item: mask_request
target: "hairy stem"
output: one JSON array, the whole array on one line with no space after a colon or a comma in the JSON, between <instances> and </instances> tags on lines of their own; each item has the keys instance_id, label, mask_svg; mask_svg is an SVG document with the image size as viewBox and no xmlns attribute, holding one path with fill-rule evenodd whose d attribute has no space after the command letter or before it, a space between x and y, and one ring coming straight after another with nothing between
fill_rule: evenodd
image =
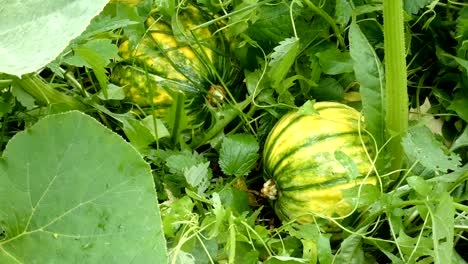
<instances>
[{"instance_id":1,"label":"hairy stem","mask_svg":"<svg viewBox=\"0 0 468 264\"><path fill-rule=\"evenodd\" d=\"M391 170L396 170L401 169L404 154L401 142L402 137L407 133L408 123L408 104L407 81L404 34L404 25L402 1L388 0L384 0L384 35L386 86L386 127L387 139L391 139L388 146L388 151L393 159L391 162ZM394 175L396 178L398 175Z\"/></svg>"}]
</instances>

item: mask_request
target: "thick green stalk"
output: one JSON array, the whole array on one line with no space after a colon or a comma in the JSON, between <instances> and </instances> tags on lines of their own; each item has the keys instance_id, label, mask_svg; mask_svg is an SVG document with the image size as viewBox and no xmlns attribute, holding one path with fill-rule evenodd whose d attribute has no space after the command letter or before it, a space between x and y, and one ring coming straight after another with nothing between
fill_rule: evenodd
<instances>
[{"instance_id":1,"label":"thick green stalk","mask_svg":"<svg viewBox=\"0 0 468 264\"><path fill-rule=\"evenodd\" d=\"M391 163L391 169L396 170L401 169L404 154L401 142L402 137L407 133L408 123L408 103L407 84L406 61L405 54L404 31L403 9L401 0L384 0L384 6L383 10L384 16L384 37L385 59L386 95L386 118L385 116L387 139L391 139L388 146L389 153L393 159Z\"/></svg>"},{"instance_id":2,"label":"thick green stalk","mask_svg":"<svg viewBox=\"0 0 468 264\"><path fill-rule=\"evenodd\" d=\"M32 74L25 75L21 78L15 79L14 82L18 86L33 97L39 105L43 105L45 106L53 104L62 104L67 105L70 109L79 110L85 110L86 106L74 97L64 94L58 91L53 88L45 81L40 77L34 73Z\"/></svg>"}]
</instances>

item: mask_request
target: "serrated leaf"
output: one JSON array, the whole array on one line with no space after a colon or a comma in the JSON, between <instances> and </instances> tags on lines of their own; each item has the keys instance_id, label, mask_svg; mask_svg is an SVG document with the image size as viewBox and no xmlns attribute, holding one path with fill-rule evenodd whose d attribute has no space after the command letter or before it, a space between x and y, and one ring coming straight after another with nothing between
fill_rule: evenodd
<instances>
[{"instance_id":1,"label":"serrated leaf","mask_svg":"<svg viewBox=\"0 0 468 264\"><path fill-rule=\"evenodd\" d=\"M145 154L150 150L148 146L154 142L154 138L152 135L150 130L139 120L132 118L121 119L123 131L130 142L140 153Z\"/></svg>"},{"instance_id":2,"label":"serrated leaf","mask_svg":"<svg viewBox=\"0 0 468 264\"><path fill-rule=\"evenodd\" d=\"M130 19L131 21L138 22L135 24L127 25L124 29L125 36L127 36L129 40L130 48L133 48L141 39L144 34L145 34L146 30L144 22L148 16L149 9L142 12L138 12L142 10L127 4L118 4L116 8L116 12L117 16L121 19Z\"/></svg>"},{"instance_id":3,"label":"serrated leaf","mask_svg":"<svg viewBox=\"0 0 468 264\"><path fill-rule=\"evenodd\" d=\"M125 134L131 143L138 151L144 155L148 154L150 148L149 146L158 140L164 138L169 137L170 135L168 130L162 121L163 120L157 119L153 120L153 116L148 116L141 120L134 119L133 116L126 118L118 118L122 123Z\"/></svg>"},{"instance_id":4,"label":"serrated leaf","mask_svg":"<svg viewBox=\"0 0 468 264\"><path fill-rule=\"evenodd\" d=\"M248 193L245 191L240 190L233 187L229 185L225 185L227 186L224 186L223 190L219 192L219 196L221 200L224 207L229 208L239 214L246 212L251 211L251 208L249 206L249 200Z\"/></svg>"},{"instance_id":5,"label":"serrated leaf","mask_svg":"<svg viewBox=\"0 0 468 264\"><path fill-rule=\"evenodd\" d=\"M8 143L0 163L0 224L6 235L0 242L0 263L77 263L129 262L146 263L153 262L166 263L165 242L163 235L154 183L149 165L144 161L140 154L119 136L99 123L94 119L80 112L75 111L45 117L26 131L16 134Z\"/></svg>"},{"instance_id":6,"label":"serrated leaf","mask_svg":"<svg viewBox=\"0 0 468 264\"><path fill-rule=\"evenodd\" d=\"M455 209L453 205L453 200L449 193L445 192L438 196L438 202L435 211L432 215L432 230L433 234L432 236L434 247L434 259L436 264L452 263L452 254L454 243L454 227Z\"/></svg>"},{"instance_id":7,"label":"serrated leaf","mask_svg":"<svg viewBox=\"0 0 468 264\"><path fill-rule=\"evenodd\" d=\"M171 237L175 236L175 232L180 228L180 222L186 220L189 215L193 214L194 203L189 196L184 196L179 199L177 199L167 202L161 204L162 220L163 222L164 232L167 237Z\"/></svg>"},{"instance_id":8,"label":"serrated leaf","mask_svg":"<svg viewBox=\"0 0 468 264\"><path fill-rule=\"evenodd\" d=\"M424 180L422 177L417 176L413 176L407 178L408 185L412 188L420 195L425 198L431 194L432 190L432 185Z\"/></svg>"},{"instance_id":9,"label":"serrated leaf","mask_svg":"<svg viewBox=\"0 0 468 264\"><path fill-rule=\"evenodd\" d=\"M460 50L458 54L462 54L464 53L460 53L460 51L466 50L468 47L465 46L463 49L463 43L467 38L468 40L468 8L464 8L459 11L457 21L456 31L456 35L455 39L459 39L459 46L462 46Z\"/></svg>"},{"instance_id":10,"label":"serrated leaf","mask_svg":"<svg viewBox=\"0 0 468 264\"><path fill-rule=\"evenodd\" d=\"M331 234L323 234L321 232L317 240L317 249L318 259L320 263L332 263L333 258L332 251L330 243L330 240Z\"/></svg>"},{"instance_id":11,"label":"serrated leaf","mask_svg":"<svg viewBox=\"0 0 468 264\"><path fill-rule=\"evenodd\" d=\"M23 90L20 86L13 84L12 87L11 91L12 93L21 104L22 105L28 109L30 110L36 107L35 100L33 96Z\"/></svg>"},{"instance_id":12,"label":"serrated leaf","mask_svg":"<svg viewBox=\"0 0 468 264\"><path fill-rule=\"evenodd\" d=\"M86 29L78 38L74 40L74 42L86 39L100 33L103 33L128 26L137 24L143 21L133 21L127 18L123 18L106 16L99 16L92 20L90 25Z\"/></svg>"},{"instance_id":13,"label":"serrated leaf","mask_svg":"<svg viewBox=\"0 0 468 264\"><path fill-rule=\"evenodd\" d=\"M210 163L208 162L204 162L206 163L200 163L190 167L190 168L184 170L184 175L188 184L194 189L197 190L198 195L202 195L204 192L209 186L209 181L211 177L210 173L209 172L209 167Z\"/></svg>"},{"instance_id":14,"label":"serrated leaf","mask_svg":"<svg viewBox=\"0 0 468 264\"><path fill-rule=\"evenodd\" d=\"M11 103L9 102L5 102L4 100L0 99L0 117L2 117L6 114L10 113L12 111L12 107L13 108Z\"/></svg>"},{"instance_id":15,"label":"serrated leaf","mask_svg":"<svg viewBox=\"0 0 468 264\"><path fill-rule=\"evenodd\" d=\"M209 239L214 238L218 236L221 230L223 224L225 220L226 215L230 215L231 214L226 214L227 211L223 205L221 201L220 197L218 193L214 192L211 197L213 208L213 212L216 220L213 227L209 232Z\"/></svg>"},{"instance_id":16,"label":"serrated leaf","mask_svg":"<svg viewBox=\"0 0 468 264\"><path fill-rule=\"evenodd\" d=\"M299 108L297 111L298 114L307 115L318 114L318 112L314 107L314 103L316 102L308 100L300 107Z\"/></svg>"},{"instance_id":17,"label":"serrated leaf","mask_svg":"<svg viewBox=\"0 0 468 264\"><path fill-rule=\"evenodd\" d=\"M221 145L220 154L219 164L223 172L228 175L239 176L243 176L248 174L255 165L257 160L259 156L258 152L259 148L259 145L254 136L249 134L235 134L224 138L224 139Z\"/></svg>"},{"instance_id":18,"label":"serrated leaf","mask_svg":"<svg viewBox=\"0 0 468 264\"><path fill-rule=\"evenodd\" d=\"M271 55L271 60L269 64L270 68L269 71L269 75L272 81L274 86L279 84L286 76L294 62L298 53L299 49L299 39L294 37L288 38L280 42L278 46L275 47L273 52Z\"/></svg>"},{"instance_id":19,"label":"serrated leaf","mask_svg":"<svg viewBox=\"0 0 468 264\"><path fill-rule=\"evenodd\" d=\"M406 12L412 15L417 14L421 8L422 8L430 3L434 1L435 0L404 0L403 3L403 7Z\"/></svg>"},{"instance_id":20,"label":"serrated leaf","mask_svg":"<svg viewBox=\"0 0 468 264\"><path fill-rule=\"evenodd\" d=\"M191 167L207 161L206 158L195 152L183 151L182 152L178 152L167 157L166 160L166 165L169 169L171 174L175 174L184 175L184 171L190 168Z\"/></svg>"},{"instance_id":21,"label":"serrated leaf","mask_svg":"<svg viewBox=\"0 0 468 264\"><path fill-rule=\"evenodd\" d=\"M118 86L114 84L110 83L108 86L107 93L107 99L104 95L103 91L101 90L96 96L102 100L121 100L125 99L125 93L122 87Z\"/></svg>"},{"instance_id":22,"label":"serrated leaf","mask_svg":"<svg viewBox=\"0 0 468 264\"><path fill-rule=\"evenodd\" d=\"M345 199L351 204L359 207L376 205L374 204L380 199L382 195L380 190L378 186L369 184L363 185L357 185L350 188L342 191Z\"/></svg>"},{"instance_id":23,"label":"serrated leaf","mask_svg":"<svg viewBox=\"0 0 468 264\"><path fill-rule=\"evenodd\" d=\"M88 48L96 52L99 56L101 61L100 65L104 65L104 67L107 67L110 63L116 59L120 58L118 54L118 47L109 39L94 39L87 42L80 46L83 47Z\"/></svg>"},{"instance_id":24,"label":"serrated leaf","mask_svg":"<svg viewBox=\"0 0 468 264\"><path fill-rule=\"evenodd\" d=\"M250 95L258 96L265 88L263 82L262 83L263 78L261 69L257 69L253 72L249 72L248 70L245 70L245 81L247 89Z\"/></svg>"},{"instance_id":25,"label":"serrated leaf","mask_svg":"<svg viewBox=\"0 0 468 264\"><path fill-rule=\"evenodd\" d=\"M235 13L229 16L228 26L230 27L229 33L235 36L239 35L247 30L249 26L249 23L255 22L257 18L257 10L254 8L247 8L252 5L253 5L258 1L254 0L244 0L236 6Z\"/></svg>"},{"instance_id":26,"label":"serrated leaf","mask_svg":"<svg viewBox=\"0 0 468 264\"><path fill-rule=\"evenodd\" d=\"M435 172L440 172L445 173L449 170L456 170L460 163L460 159L455 153L444 153L443 148L444 147L442 143L436 140L430 129L424 126L411 127L406 135L402 140L403 147L406 154L411 160L420 162L419 163L423 166Z\"/></svg>"},{"instance_id":27,"label":"serrated leaf","mask_svg":"<svg viewBox=\"0 0 468 264\"><path fill-rule=\"evenodd\" d=\"M171 250L171 255L168 257L172 260L171 263L182 264L195 264L196 262L196 260L194 256L193 255L182 250L174 251L176 250L172 251ZM177 253L176 255L172 255L173 253Z\"/></svg>"},{"instance_id":28,"label":"serrated leaf","mask_svg":"<svg viewBox=\"0 0 468 264\"><path fill-rule=\"evenodd\" d=\"M89 24L92 18L102 11L108 0L88 0L76 1L60 0L52 1L30 0L0 0L0 5L3 11L0 17L0 54L2 54L2 60L0 60L0 72L7 73L18 76L36 71L43 67L53 60L68 46L69 42L81 34Z\"/></svg>"},{"instance_id":29,"label":"serrated leaf","mask_svg":"<svg viewBox=\"0 0 468 264\"><path fill-rule=\"evenodd\" d=\"M291 23L290 6L285 3L279 2L275 5L262 5L251 9L252 15L250 16L251 26L248 27L246 33L253 39L258 41L263 44L262 46L272 47L284 39L291 36L293 28ZM246 19L242 19L237 22L241 22ZM247 24L250 21L246 21L243 23ZM256 0L251 2L257 2Z\"/></svg>"},{"instance_id":30,"label":"serrated leaf","mask_svg":"<svg viewBox=\"0 0 468 264\"><path fill-rule=\"evenodd\" d=\"M397 238L395 242L398 244L402 252L406 255L412 257L407 259L406 258L407 263L415 263L417 259L423 256L429 256L433 255L432 245L432 241L429 237L423 236L411 237L406 234L402 229L399 233Z\"/></svg>"},{"instance_id":31,"label":"serrated leaf","mask_svg":"<svg viewBox=\"0 0 468 264\"><path fill-rule=\"evenodd\" d=\"M333 75L353 72L353 61L350 56L349 52L342 52L335 47L331 47L323 51L318 52L316 55L319 59L319 61L322 71L327 74Z\"/></svg>"},{"instance_id":32,"label":"serrated leaf","mask_svg":"<svg viewBox=\"0 0 468 264\"><path fill-rule=\"evenodd\" d=\"M147 127L153 136L155 141L162 138L169 137L170 135L169 131L161 119L156 118L151 115L150 115L141 120L142 124Z\"/></svg>"},{"instance_id":33,"label":"serrated leaf","mask_svg":"<svg viewBox=\"0 0 468 264\"><path fill-rule=\"evenodd\" d=\"M374 49L369 42L366 37L357 24L353 22L350 27L349 33L350 49L350 55L354 62L354 69L356 78L360 85L360 92L362 100L363 115L364 115L366 122L366 129L372 134L376 141L378 147L382 146L384 142L385 124L385 110L384 73L383 66Z\"/></svg>"},{"instance_id":34,"label":"serrated leaf","mask_svg":"<svg viewBox=\"0 0 468 264\"><path fill-rule=\"evenodd\" d=\"M297 224L293 224L290 226L285 227L286 232L287 231L293 236L300 239L307 240L316 240L320 234L320 230L318 226L315 224L305 224L301 225Z\"/></svg>"},{"instance_id":35,"label":"serrated leaf","mask_svg":"<svg viewBox=\"0 0 468 264\"><path fill-rule=\"evenodd\" d=\"M104 96L107 97L107 86L109 82L106 73L105 67L107 62L101 55L98 51L97 51L92 48L84 46L82 46L73 49L76 55L80 57L85 62L85 66L91 68L99 83L100 87L103 91Z\"/></svg>"},{"instance_id":36,"label":"serrated leaf","mask_svg":"<svg viewBox=\"0 0 468 264\"><path fill-rule=\"evenodd\" d=\"M111 61L115 59L120 58L118 54L118 49L116 45L112 43L110 39L94 39L73 48L74 56L65 59L64 62L75 66L80 67L85 66L92 69L102 89L103 94L105 98L108 98L108 90L107 92L108 79L106 73L105 67L107 67Z\"/></svg>"},{"instance_id":37,"label":"serrated leaf","mask_svg":"<svg viewBox=\"0 0 468 264\"><path fill-rule=\"evenodd\" d=\"M335 263L346 263L348 264L353 263L359 264L360 263L365 263L365 259L364 252L362 248L362 237L357 234L352 234L342 241L341 245L341 249L335 257Z\"/></svg>"},{"instance_id":38,"label":"serrated leaf","mask_svg":"<svg viewBox=\"0 0 468 264\"><path fill-rule=\"evenodd\" d=\"M313 86L310 88L312 94L315 99L322 101L341 101L344 97L344 89L340 83L335 79L330 77L322 77L318 84L319 85Z\"/></svg>"}]
</instances>

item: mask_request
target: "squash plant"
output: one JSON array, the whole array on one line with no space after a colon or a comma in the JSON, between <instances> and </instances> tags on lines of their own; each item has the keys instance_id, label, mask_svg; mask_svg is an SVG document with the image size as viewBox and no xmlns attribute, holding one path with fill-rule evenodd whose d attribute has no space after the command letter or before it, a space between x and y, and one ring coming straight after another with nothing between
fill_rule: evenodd
<instances>
[{"instance_id":1,"label":"squash plant","mask_svg":"<svg viewBox=\"0 0 468 264\"><path fill-rule=\"evenodd\" d=\"M5 152L6 168L12 161L11 149L19 153L15 134L24 138L40 136L39 147L31 148L41 156L27 162L38 167L44 162L61 171L65 155L66 149L79 149L77 163L69 162L60 181L74 181L75 188L55 185L46 193L70 197L115 182L107 174L131 165L144 167L146 177L151 167L153 185L143 184L146 193L156 188L169 263L411 263L464 263L467 211L466 203L467 113L466 109L468 16L465 1L425 0L381 1L368 0L154 1L115 1L111 2L63 52L43 69L21 78L2 74L0 109L2 146L13 137ZM67 239L65 232L79 227L80 213L69 219L55 218L45 226L38 217L48 203L41 203L28 226L34 233L21 232L0 221L0 249L11 254L17 252L6 247L15 241L48 233L48 244ZM95 122L76 113L50 116L37 123L39 128L50 128L47 133L33 125L41 117L72 109L85 112L127 140L126 151L103 151L120 145L113 140L101 146L89 133L102 131ZM145 197L145 203L119 196L111 205L134 202L138 217L128 218L137 227L131 237L135 242L145 227L154 232L153 218L145 218L138 210L152 201ZM107 238L84 237L87 232L78 232L83 237L66 242L93 253L104 247ZM55 209L63 213L65 204L77 205L76 199L55 199ZM114 223L122 211L105 215L105 209L96 219ZM5 193L25 194L8 187L11 177L3 177ZM95 169L103 176L90 185L86 182ZM48 168L36 169L37 178L47 179ZM86 130L69 128L79 124L92 123ZM145 161L129 158L129 152L143 156ZM63 232L58 232L54 223L63 223ZM276 184L264 184L268 178L276 178ZM47 186L39 182L31 191ZM118 232L127 228L112 225ZM76 117L65 122L65 115ZM96 232L104 232L98 223Z\"/></svg>"},{"instance_id":2,"label":"squash plant","mask_svg":"<svg viewBox=\"0 0 468 264\"><path fill-rule=\"evenodd\" d=\"M389 141L387 150L392 158L391 163L391 170L396 171L402 168L404 154L402 144L402 138L407 134L409 109L408 102L406 64L406 53L404 35L403 1L396 1L386 0L383 4L384 27L385 73L386 88L385 93L385 116L386 140Z\"/></svg>"}]
</instances>

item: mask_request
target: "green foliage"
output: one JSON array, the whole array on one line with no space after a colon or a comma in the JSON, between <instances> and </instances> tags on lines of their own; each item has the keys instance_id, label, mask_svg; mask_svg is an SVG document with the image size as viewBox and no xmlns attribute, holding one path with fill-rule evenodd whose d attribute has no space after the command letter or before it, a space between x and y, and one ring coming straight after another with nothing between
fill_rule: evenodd
<instances>
[{"instance_id":1,"label":"green foliage","mask_svg":"<svg viewBox=\"0 0 468 264\"><path fill-rule=\"evenodd\" d=\"M410 110L411 127L401 143L403 163L397 179L390 181L389 161L393 159L386 144L386 113L395 111L393 106L385 106L389 57L392 48L384 47L384 1L362 0L321 1L317 0L282 1L272 0L210 1L206 0L184 2L143 0L136 5L121 3L88 3L70 4L65 1L49 4L4 3L7 16L0 18L0 48L9 54L0 64L0 70L14 74L0 74L0 141L3 158L0 179L0 257L18 258L50 256L52 247L59 254L41 262L60 262L107 257L119 262L139 253L151 257L142 262L161 262L167 246L170 263L465 263L468 259L466 252L468 156L467 97L468 77L468 8L463 0L403 0L406 63L408 104L397 104ZM262 151L267 135L280 117L293 109L314 114L313 103L322 101L338 101L358 109L365 118L365 134L369 133L376 144L376 160L371 173L377 175L378 185L358 185L342 192L343 196L355 209L349 216L339 221L316 218L314 223L301 225L294 222L281 222L273 211L275 201L268 201L261 193L264 182ZM187 5L196 4L214 19L191 25L186 34L213 26L218 27L213 37L225 41L218 47L210 47L214 54L223 55L222 70L210 62L203 62L213 78L198 101L187 101L183 95L176 99L165 115L155 116L128 99L124 87L116 86L109 77L121 59L117 48L126 38L134 49L149 32L143 23L155 7L177 25L178 15ZM356 165L341 150L331 154L351 179L358 176ZM187 103L208 113L193 125L185 108ZM70 14L62 17L54 14L73 13L83 6L92 7L75 21ZM75 113L50 115L78 108L109 128L105 129L87 116ZM92 193L99 194L96 203L83 203ZM29 195L40 203L38 207L30 207ZM125 144L108 129L119 134L132 145ZM28 175L31 183L28 189L21 185ZM63 34L47 33L58 28ZM12 75L35 72L19 78ZM157 230L164 231L165 243ZM158 217L158 211L162 217L162 230ZM37 138L34 144L25 141ZM150 164L151 171L140 155ZM153 190L158 190L158 202Z\"/></svg>"},{"instance_id":2,"label":"green foliage","mask_svg":"<svg viewBox=\"0 0 468 264\"><path fill-rule=\"evenodd\" d=\"M220 158L219 163L221 168L225 174L235 176L244 176L248 174L255 165L259 157L258 150L259 152L259 147L258 143L255 138L251 135L247 134L234 134L223 139L221 146L220 153Z\"/></svg>"},{"instance_id":3,"label":"green foliage","mask_svg":"<svg viewBox=\"0 0 468 264\"><path fill-rule=\"evenodd\" d=\"M362 102L363 114L366 119L366 129L372 134L376 141L377 146L379 147L383 146L384 142L385 123L384 122L385 112L384 73L383 66L375 51L360 28L358 24L352 22L349 33L350 47L350 54L353 61L353 66L356 77L356 79L360 84L359 90L362 97Z\"/></svg>"},{"instance_id":4,"label":"green foliage","mask_svg":"<svg viewBox=\"0 0 468 264\"><path fill-rule=\"evenodd\" d=\"M165 247L156 195L149 166L134 149L117 135L90 117L77 111L45 117L29 129L14 136L6 147L2 159L0 173L0 224L3 236L0 240L0 259L2 263L25 262L33 261L37 263L60 262L76 262L99 263L103 261L126 262L136 261L141 262L165 262Z\"/></svg>"},{"instance_id":5,"label":"green foliage","mask_svg":"<svg viewBox=\"0 0 468 264\"><path fill-rule=\"evenodd\" d=\"M316 55L319 59L320 65L324 73L334 75L353 72L353 61L351 60L350 53L346 51L344 53L335 47L331 47L323 51L316 53Z\"/></svg>"},{"instance_id":6,"label":"green foliage","mask_svg":"<svg viewBox=\"0 0 468 264\"><path fill-rule=\"evenodd\" d=\"M0 31L0 48L5 56L0 63L0 72L6 73L18 76L36 71L43 67L60 54L70 41L82 33L92 18L98 14L108 2L107 0L73 2L65 1L56 1L45 4L37 1L27 1L15 2L6 0L0 2L4 11L0 23L2 27ZM34 23L31 23L31 17L35 17Z\"/></svg>"},{"instance_id":7,"label":"green foliage","mask_svg":"<svg viewBox=\"0 0 468 264\"><path fill-rule=\"evenodd\" d=\"M271 55L271 60L269 64L270 67L269 74L273 84L273 86L278 86L281 81L284 80L287 74L294 62L296 58L299 48L299 39L295 38L289 38L280 42L279 45L274 48L274 52Z\"/></svg>"},{"instance_id":8,"label":"green foliage","mask_svg":"<svg viewBox=\"0 0 468 264\"><path fill-rule=\"evenodd\" d=\"M435 173L446 173L450 170L451 171L456 170L460 164L460 159L455 153L444 153L444 147L442 143L434 138L434 136L428 128L424 126L416 126L409 130L409 132L402 141L406 154L411 161L420 163L424 167Z\"/></svg>"},{"instance_id":9,"label":"green foliage","mask_svg":"<svg viewBox=\"0 0 468 264\"><path fill-rule=\"evenodd\" d=\"M423 7L431 3L432 2L434 2L434 0L404 0L403 3L403 7L405 11L411 15L417 14Z\"/></svg>"}]
</instances>

